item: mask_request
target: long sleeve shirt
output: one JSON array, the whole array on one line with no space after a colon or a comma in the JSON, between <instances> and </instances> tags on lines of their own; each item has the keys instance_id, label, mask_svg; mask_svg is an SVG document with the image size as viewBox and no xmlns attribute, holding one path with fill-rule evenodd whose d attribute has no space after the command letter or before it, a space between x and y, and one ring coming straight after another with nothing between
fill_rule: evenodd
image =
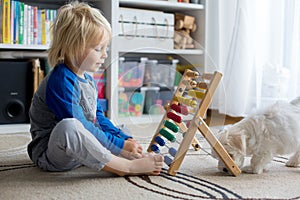
<instances>
[{"instance_id":1,"label":"long sleeve shirt","mask_svg":"<svg viewBox=\"0 0 300 200\"><path fill-rule=\"evenodd\" d=\"M36 92L33 98L29 113L31 126L30 132L32 136L32 140L28 147L28 152L31 159L36 163L38 158L47 148L49 138L52 130L59 121L66 118L75 118L80 121L87 130L95 136L98 141L115 155L119 155L124 145L124 141L130 137L117 128L112 123L104 114L100 104L97 98L97 86L93 79L89 74L85 73L83 78L79 77L74 73L64 64L59 64L47 75Z\"/></svg>"}]
</instances>

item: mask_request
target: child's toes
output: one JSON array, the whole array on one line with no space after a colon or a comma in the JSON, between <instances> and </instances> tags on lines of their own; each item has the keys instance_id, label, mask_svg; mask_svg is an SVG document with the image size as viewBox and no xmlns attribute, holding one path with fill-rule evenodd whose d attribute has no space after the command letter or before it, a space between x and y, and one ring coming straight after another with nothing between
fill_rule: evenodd
<instances>
[{"instance_id":1,"label":"child's toes","mask_svg":"<svg viewBox=\"0 0 300 200\"><path fill-rule=\"evenodd\" d=\"M155 155L154 158L155 162L163 162L164 161L164 157L160 155Z\"/></svg>"}]
</instances>

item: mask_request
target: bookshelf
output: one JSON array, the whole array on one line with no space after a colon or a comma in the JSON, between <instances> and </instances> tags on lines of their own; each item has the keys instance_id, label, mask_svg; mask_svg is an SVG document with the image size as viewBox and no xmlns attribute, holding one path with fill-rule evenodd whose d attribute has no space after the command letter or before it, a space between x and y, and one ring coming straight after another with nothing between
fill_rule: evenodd
<instances>
[{"instance_id":1,"label":"bookshelf","mask_svg":"<svg viewBox=\"0 0 300 200\"><path fill-rule=\"evenodd\" d=\"M34 83L34 76L37 75L41 80L43 72L38 74L32 71L38 72L31 64L33 59L47 60L47 51L50 41L49 29L58 9L64 2L55 3L51 0L51 4L46 4L41 1L30 1L22 0L18 1L10 0L0 0L1 7L0 11L1 13L0 27L1 31L0 52L1 82L0 95L1 99L0 108L0 133L21 132L29 132L29 126L28 111L33 93Z\"/></svg>"},{"instance_id":2,"label":"bookshelf","mask_svg":"<svg viewBox=\"0 0 300 200\"><path fill-rule=\"evenodd\" d=\"M113 37L111 43L106 62L108 68L106 71L106 97L108 100L108 110L107 115L114 123L119 124L152 123L160 122L162 115L148 115L124 117L120 117L118 114L118 73L119 65L118 58L122 56L137 56L141 57L145 56L151 58L165 58L167 55L179 60L183 64L188 64L193 63L199 67L199 71L204 71L205 24L205 1L201 4L180 3L168 1L134 0L87 0L90 4L100 9L111 24ZM137 9L141 9L171 13L179 12L183 14L195 16L196 20L197 30L192 35L194 39L198 44L195 49L174 49L172 45L162 48L157 46L156 40L148 40L144 38L136 38L136 40L128 40L123 38L118 35L118 27L119 15L123 7ZM48 44L6 44L0 43L0 59L39 58L46 58L47 54ZM64 0L22 0L20 1L32 6L36 6L40 9L57 9L68 1Z\"/></svg>"},{"instance_id":3,"label":"bookshelf","mask_svg":"<svg viewBox=\"0 0 300 200\"><path fill-rule=\"evenodd\" d=\"M119 67L118 58L121 56L132 56L154 58L165 58L169 56L179 60L181 64L188 64L193 63L200 67L199 71L204 71L205 22L205 4L198 4L180 3L168 1L129 0L107 0L97 2L97 6L102 9L112 26L113 36L111 43L109 55L107 60L107 64L109 67L107 71L107 76L106 97L108 98L109 106L108 116L117 124L127 124L158 123L161 119L163 115L148 115L120 117L118 111L119 111L118 104L118 71ZM163 47L159 46L158 42L160 41L142 38L128 39L119 36L118 31L119 27L119 18L122 8L137 9L142 9L154 11L160 11L173 14L178 12L183 14L195 16L196 20L197 30L191 35L198 44L195 49L174 49L173 45Z\"/></svg>"}]
</instances>

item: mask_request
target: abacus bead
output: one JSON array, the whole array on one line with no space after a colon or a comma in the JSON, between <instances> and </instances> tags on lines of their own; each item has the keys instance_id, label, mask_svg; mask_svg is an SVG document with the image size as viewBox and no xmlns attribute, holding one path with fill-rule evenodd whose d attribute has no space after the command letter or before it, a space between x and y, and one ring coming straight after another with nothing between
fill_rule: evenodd
<instances>
[{"instance_id":1,"label":"abacus bead","mask_svg":"<svg viewBox=\"0 0 300 200\"><path fill-rule=\"evenodd\" d=\"M189 113L188 108L187 107L182 105L173 104L171 105L171 109L173 109L175 111L184 115L188 115Z\"/></svg>"},{"instance_id":2,"label":"abacus bead","mask_svg":"<svg viewBox=\"0 0 300 200\"><path fill-rule=\"evenodd\" d=\"M172 146L169 150L170 156L171 154L174 158L177 152L177 150L173 147Z\"/></svg>"},{"instance_id":3,"label":"abacus bead","mask_svg":"<svg viewBox=\"0 0 300 200\"><path fill-rule=\"evenodd\" d=\"M160 146L164 146L165 145L165 141L163 140L164 139L159 136L156 136L155 138L155 142L157 142Z\"/></svg>"},{"instance_id":4,"label":"abacus bead","mask_svg":"<svg viewBox=\"0 0 300 200\"><path fill-rule=\"evenodd\" d=\"M182 121L182 120L181 116L178 115L172 112L168 112L167 115L167 117L178 123L181 123Z\"/></svg>"},{"instance_id":5,"label":"abacus bead","mask_svg":"<svg viewBox=\"0 0 300 200\"><path fill-rule=\"evenodd\" d=\"M160 150L158 146L154 144L151 145L151 150L156 153L160 153Z\"/></svg>"},{"instance_id":6,"label":"abacus bead","mask_svg":"<svg viewBox=\"0 0 300 200\"><path fill-rule=\"evenodd\" d=\"M164 157L164 161L169 167L171 165L172 161L172 160L169 156L165 155Z\"/></svg>"},{"instance_id":7,"label":"abacus bead","mask_svg":"<svg viewBox=\"0 0 300 200\"><path fill-rule=\"evenodd\" d=\"M164 126L168 128L174 132L177 133L179 131L179 127L175 124L172 122L168 120L165 120L164 125Z\"/></svg>"},{"instance_id":8,"label":"abacus bead","mask_svg":"<svg viewBox=\"0 0 300 200\"><path fill-rule=\"evenodd\" d=\"M202 99L205 93L203 91L193 90L189 90L188 93L189 96L194 97L200 99Z\"/></svg>"},{"instance_id":9,"label":"abacus bead","mask_svg":"<svg viewBox=\"0 0 300 200\"><path fill-rule=\"evenodd\" d=\"M170 132L167 128L163 128L161 129L160 129L159 133L167 139L172 142L175 142L176 141L176 137L171 133Z\"/></svg>"}]
</instances>

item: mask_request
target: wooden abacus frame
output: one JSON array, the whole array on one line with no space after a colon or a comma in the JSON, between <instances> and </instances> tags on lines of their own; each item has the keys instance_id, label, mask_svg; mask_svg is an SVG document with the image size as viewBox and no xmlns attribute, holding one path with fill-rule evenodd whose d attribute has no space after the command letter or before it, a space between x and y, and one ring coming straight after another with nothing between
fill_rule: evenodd
<instances>
[{"instance_id":1,"label":"wooden abacus frame","mask_svg":"<svg viewBox=\"0 0 300 200\"><path fill-rule=\"evenodd\" d=\"M232 159L222 145L214 135L203 119L208 108L212 100L212 98L219 83L221 81L222 75L220 72L215 72L212 74L208 73L204 73L201 77L203 81L197 83L194 79L199 78L199 73L191 70L187 69L184 73L178 86L170 103L166 108L166 113L163 117L158 127L156 132L153 137L147 150L148 152L152 152L151 145L156 144L155 137L162 135L158 132L164 127L164 122L169 118L167 113L173 112L170 105L174 104L178 105L181 104L185 104L188 106L194 106L195 104L189 98L187 102L184 102L180 99L186 99L183 96L185 89L198 88L204 91L201 95L196 94L196 90L194 96L201 100L194 113L190 125L187 127L185 123L181 122L175 122L176 124L185 134L176 153L172 162L169 167L168 172L171 175L175 176L191 144L195 150L200 150L200 145L195 136L197 129L198 129L224 163L227 168L234 176L237 176L242 172Z\"/></svg>"}]
</instances>

